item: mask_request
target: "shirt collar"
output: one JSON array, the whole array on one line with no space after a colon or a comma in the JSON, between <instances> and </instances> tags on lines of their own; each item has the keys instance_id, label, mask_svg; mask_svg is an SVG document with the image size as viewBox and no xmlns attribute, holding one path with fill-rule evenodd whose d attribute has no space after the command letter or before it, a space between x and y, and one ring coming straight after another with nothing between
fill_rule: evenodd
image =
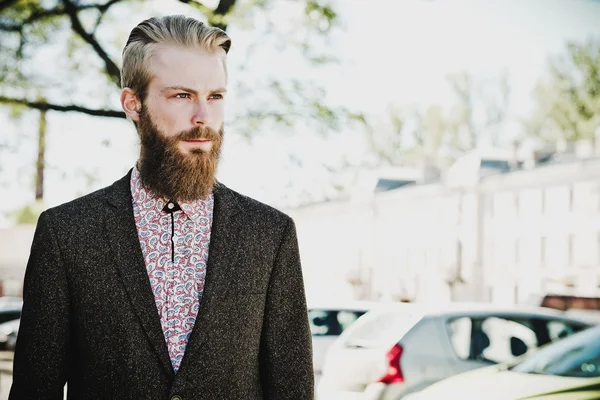
<instances>
[{"instance_id":1,"label":"shirt collar","mask_svg":"<svg viewBox=\"0 0 600 400\"><path fill-rule=\"evenodd\" d=\"M169 200L157 194L143 185L140 177L140 173L137 167L134 167L131 176L131 190L134 206L138 206L143 215L151 211L160 215L166 213L163 209ZM214 195L211 193L204 198L185 202L177 202L184 214L193 221L197 221L203 217L207 217L212 218L214 203Z\"/></svg>"}]
</instances>

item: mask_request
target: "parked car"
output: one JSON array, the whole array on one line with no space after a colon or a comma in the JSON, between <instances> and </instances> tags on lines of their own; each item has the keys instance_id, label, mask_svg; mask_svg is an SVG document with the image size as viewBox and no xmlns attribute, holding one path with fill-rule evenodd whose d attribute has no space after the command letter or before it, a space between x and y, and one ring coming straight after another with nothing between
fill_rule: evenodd
<instances>
[{"instance_id":1,"label":"parked car","mask_svg":"<svg viewBox=\"0 0 600 400\"><path fill-rule=\"evenodd\" d=\"M531 354L527 354L516 361L465 373L434 384L420 393L409 396L409 400L425 400L445 398L504 400L600 400L600 327L595 327L551 344Z\"/></svg>"},{"instance_id":2,"label":"parked car","mask_svg":"<svg viewBox=\"0 0 600 400\"><path fill-rule=\"evenodd\" d=\"M600 298L596 297L559 294L545 294L539 301L541 306L556 309L565 312L567 315L574 316L580 319L586 319L595 324L600 324Z\"/></svg>"},{"instance_id":3,"label":"parked car","mask_svg":"<svg viewBox=\"0 0 600 400\"><path fill-rule=\"evenodd\" d=\"M567 317L562 312L550 309L517 307L503 308L485 304L453 304L443 307L433 308L415 304L399 304L369 311L346 330L330 348L326 356L320 381L317 387L317 399L322 400L351 399L372 400L397 400L409 393L418 391L442 379L467 371L504 362L524 354L528 351L592 326L590 322Z\"/></svg>"},{"instance_id":4,"label":"parked car","mask_svg":"<svg viewBox=\"0 0 600 400\"><path fill-rule=\"evenodd\" d=\"M3 334L4 331L8 329L12 325L9 323L20 319L23 302L22 298L5 296L4 297L0 297L0 350L8 350L9 343L10 341L7 335ZM4 326L8 322L9 325ZM4 327L4 330L1 328Z\"/></svg>"},{"instance_id":5,"label":"parked car","mask_svg":"<svg viewBox=\"0 0 600 400\"><path fill-rule=\"evenodd\" d=\"M16 319L0 324L0 350L14 351L20 323L20 319Z\"/></svg>"},{"instance_id":6,"label":"parked car","mask_svg":"<svg viewBox=\"0 0 600 400\"><path fill-rule=\"evenodd\" d=\"M5 296L0 298L0 323L9 321L20 318L23 302L22 298L16 297Z\"/></svg>"},{"instance_id":7,"label":"parked car","mask_svg":"<svg viewBox=\"0 0 600 400\"><path fill-rule=\"evenodd\" d=\"M312 335L313 357L314 370L316 375L320 375L325 354L330 345L337 339L340 334L361 316L374 306L380 303L360 301L353 301L342 303L329 303L309 304L308 311L310 326Z\"/></svg>"}]
</instances>

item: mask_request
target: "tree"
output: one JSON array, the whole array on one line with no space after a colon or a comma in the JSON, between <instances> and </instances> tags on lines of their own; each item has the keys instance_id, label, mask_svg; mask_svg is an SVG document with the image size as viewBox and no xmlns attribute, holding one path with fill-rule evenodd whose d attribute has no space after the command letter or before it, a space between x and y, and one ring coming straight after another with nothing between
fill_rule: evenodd
<instances>
[{"instance_id":1,"label":"tree","mask_svg":"<svg viewBox=\"0 0 600 400\"><path fill-rule=\"evenodd\" d=\"M566 47L566 52L549 60L549 75L540 80L534 91L534 98L535 106L533 112L522 120L524 130L529 136L541 139L546 142L553 143L565 140L570 142L585 139L593 139L596 131L600 126L600 38L591 38L584 42L569 42Z\"/></svg>"},{"instance_id":2,"label":"tree","mask_svg":"<svg viewBox=\"0 0 600 400\"><path fill-rule=\"evenodd\" d=\"M412 106L405 109L391 107L385 119L377 123L367 123L366 134L372 157L370 161L372 165L412 166L419 165L423 162L432 163L440 167L447 165L460 156L486 143L494 145L499 144L499 135L508 117L510 90L507 73L503 73L499 77L483 78L473 76L465 71L455 74L449 75L447 79L455 102L448 105L431 104L423 108Z\"/></svg>"},{"instance_id":3,"label":"tree","mask_svg":"<svg viewBox=\"0 0 600 400\"><path fill-rule=\"evenodd\" d=\"M101 97L114 99L113 95L120 85L120 72L116 59L130 27L118 26L120 15L140 13L150 9L140 0L107 0L95 2L72 0L43 1L39 0L4 0L0 5L0 31L3 37L0 67L3 73L0 82L0 103L25 106L32 109L82 113L100 117L125 118L124 113L114 106L115 100L101 104L76 97L74 103L65 103L57 99L76 96L76 89L87 70L88 76L99 82L98 87L111 83ZM274 18L269 12L276 8L273 0L220 0L213 9L198 1L178 0L189 7L188 13L205 20L211 25L227 30L233 23L242 31L256 31L254 25L243 22L256 20L261 13L268 16L262 25L263 38L275 38L273 45L281 47L295 47L313 65L325 64L334 60L331 56L314 52L316 39L324 39L336 25L337 14L330 6L314 0L305 0L296 11L302 16L294 18L296 26L287 29L287 34L282 35ZM257 120L273 120L277 123L291 124L296 116L309 117L334 127L340 114L315 99L316 88L299 79L288 81L272 79L264 90L280 101L279 107L252 109L245 115L255 124ZM67 44L57 55L64 58L60 64L63 73L49 80L47 74L48 54L38 54L49 51L63 41ZM258 89L244 82L241 92L247 94ZM39 101L40 96L46 97L49 101ZM301 99L304 110L297 107ZM70 81L74 83L70 86L63 84ZM46 95L51 91L54 95Z\"/></svg>"},{"instance_id":4,"label":"tree","mask_svg":"<svg viewBox=\"0 0 600 400\"><path fill-rule=\"evenodd\" d=\"M503 124L507 121L510 96L510 88L507 72L502 73L499 77L481 78L475 77L465 72L450 75L448 80L457 101L451 110L447 123L451 141L448 146L459 153L469 152L485 143L492 145L499 145L499 135L502 130Z\"/></svg>"},{"instance_id":5,"label":"tree","mask_svg":"<svg viewBox=\"0 0 600 400\"><path fill-rule=\"evenodd\" d=\"M168 3L169 10L155 10L156 3L137 0L0 0L0 104L17 113L30 116L30 111L76 113L105 118L126 118L118 104L120 80L119 60L122 47L133 24L151 15L179 12L194 16L224 30L232 31L233 44L230 68L236 97L227 122L228 130L251 139L265 130L292 132L299 127L322 133L340 129L361 117L342 107L332 107L325 102L325 91L320 84L304 77L304 72L335 65L337 61L328 43L330 36L340 29L336 12L327 0L218 0L214 1L173 0ZM292 60L297 67L290 71L277 64L279 55Z\"/></svg>"}]
</instances>

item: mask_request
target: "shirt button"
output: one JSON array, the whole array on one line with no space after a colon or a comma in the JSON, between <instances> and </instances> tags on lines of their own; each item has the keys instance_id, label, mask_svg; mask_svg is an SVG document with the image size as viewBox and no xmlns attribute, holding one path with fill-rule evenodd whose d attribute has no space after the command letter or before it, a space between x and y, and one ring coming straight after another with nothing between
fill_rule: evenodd
<instances>
[{"instance_id":1,"label":"shirt button","mask_svg":"<svg viewBox=\"0 0 600 400\"><path fill-rule=\"evenodd\" d=\"M174 204L170 202L169 204L168 202L168 206L167 204L168 209L172 209L174 208ZM172 400L181 400L181 398L172 398Z\"/></svg>"},{"instance_id":2,"label":"shirt button","mask_svg":"<svg viewBox=\"0 0 600 400\"><path fill-rule=\"evenodd\" d=\"M180 396L176 395L175 395L171 397L171 400L182 400L182 398Z\"/></svg>"}]
</instances>

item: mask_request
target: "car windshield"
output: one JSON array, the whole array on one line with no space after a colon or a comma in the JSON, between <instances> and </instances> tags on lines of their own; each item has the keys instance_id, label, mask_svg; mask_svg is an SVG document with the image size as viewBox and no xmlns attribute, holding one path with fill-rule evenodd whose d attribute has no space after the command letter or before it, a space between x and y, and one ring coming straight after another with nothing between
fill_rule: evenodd
<instances>
[{"instance_id":1,"label":"car windshield","mask_svg":"<svg viewBox=\"0 0 600 400\"><path fill-rule=\"evenodd\" d=\"M312 336L338 336L361 316L365 314L366 310L344 310L312 308L308 311L311 331Z\"/></svg>"},{"instance_id":2,"label":"car windshield","mask_svg":"<svg viewBox=\"0 0 600 400\"><path fill-rule=\"evenodd\" d=\"M516 372L537 374L554 375L568 377L600 377L600 327L591 328L582 332L561 340L545 347L528 357L523 361L511 368L512 371Z\"/></svg>"}]
</instances>

